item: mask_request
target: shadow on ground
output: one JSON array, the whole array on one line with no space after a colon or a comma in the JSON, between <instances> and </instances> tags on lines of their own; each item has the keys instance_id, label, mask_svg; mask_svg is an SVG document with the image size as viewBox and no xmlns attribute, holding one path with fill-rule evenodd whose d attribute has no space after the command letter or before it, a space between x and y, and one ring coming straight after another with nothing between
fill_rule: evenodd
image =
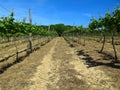
<instances>
[{"instance_id":1,"label":"shadow on ground","mask_svg":"<svg viewBox=\"0 0 120 90\"><path fill-rule=\"evenodd\" d=\"M0 74L4 73L7 69L16 64L22 62L25 58L29 56L29 55L26 54L22 56L17 59L13 62L8 64L0 69ZM9 60L10 57L12 57L12 56L8 56L8 57L2 60L1 62L3 62ZM33 52L40 49L39 47L35 48L34 47ZM23 51L22 50L22 52L23 52ZM20 52L19 51L19 53L20 53Z\"/></svg>"},{"instance_id":2,"label":"shadow on ground","mask_svg":"<svg viewBox=\"0 0 120 90\"><path fill-rule=\"evenodd\" d=\"M120 69L120 65L113 64L111 61L115 58L111 55L107 53L103 52L103 53L99 53L99 54L102 54L104 56L100 57L100 59L95 60L95 58L92 58L89 54L86 54L84 50L77 51L77 54L78 56L83 56L82 60L85 60L86 61L86 63L88 66L89 69L90 67L102 66L103 65L103 66L108 66L109 67ZM109 63L108 62L106 63L106 62L104 62L105 60L109 60ZM98 51L97 52L98 52ZM103 60L104 60L104 61Z\"/></svg>"},{"instance_id":3,"label":"shadow on ground","mask_svg":"<svg viewBox=\"0 0 120 90\"><path fill-rule=\"evenodd\" d=\"M12 63L8 64L2 68L0 70L0 74L4 73L7 69L14 65L23 61L27 56L26 54L25 56L19 57L20 58L16 60Z\"/></svg>"}]
</instances>

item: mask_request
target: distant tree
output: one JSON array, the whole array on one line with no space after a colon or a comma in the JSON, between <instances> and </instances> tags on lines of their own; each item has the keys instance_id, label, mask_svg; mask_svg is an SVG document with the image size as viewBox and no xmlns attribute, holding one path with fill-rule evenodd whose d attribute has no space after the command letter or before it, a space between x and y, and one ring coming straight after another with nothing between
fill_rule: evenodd
<instances>
[{"instance_id":1,"label":"distant tree","mask_svg":"<svg viewBox=\"0 0 120 90\"><path fill-rule=\"evenodd\" d=\"M60 37L61 35L62 37L62 35L64 32L66 28L64 24L56 24L54 27L54 29Z\"/></svg>"}]
</instances>

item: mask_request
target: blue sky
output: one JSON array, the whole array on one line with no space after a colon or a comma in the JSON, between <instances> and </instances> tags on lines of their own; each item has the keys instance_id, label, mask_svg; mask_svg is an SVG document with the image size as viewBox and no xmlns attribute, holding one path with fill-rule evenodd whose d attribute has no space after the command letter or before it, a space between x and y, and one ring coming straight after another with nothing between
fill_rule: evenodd
<instances>
[{"instance_id":1,"label":"blue sky","mask_svg":"<svg viewBox=\"0 0 120 90\"><path fill-rule=\"evenodd\" d=\"M9 15L11 10L14 9L16 21L20 21L25 17L27 18L27 22L29 21L29 17L28 10L30 8L32 10L33 24L46 25L54 24L59 23L63 23L67 25L80 25L87 26L89 24L91 16L92 17L97 17L101 15L102 16L104 16L106 11L108 11L108 9L112 12L117 4L120 6L120 0L0 0L0 16L7 16Z\"/></svg>"}]
</instances>

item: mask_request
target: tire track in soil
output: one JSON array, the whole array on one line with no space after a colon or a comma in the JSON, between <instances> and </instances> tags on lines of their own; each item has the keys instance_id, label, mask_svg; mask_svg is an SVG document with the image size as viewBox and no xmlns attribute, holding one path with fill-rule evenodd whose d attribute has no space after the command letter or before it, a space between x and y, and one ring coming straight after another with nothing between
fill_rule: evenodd
<instances>
[{"instance_id":1,"label":"tire track in soil","mask_svg":"<svg viewBox=\"0 0 120 90\"><path fill-rule=\"evenodd\" d=\"M48 54L44 56L43 60L42 61L42 65L38 66L37 69L37 70L34 76L31 80L33 83L34 81L34 84L28 88L30 89L28 90L47 90L47 86L46 88L47 84L47 83L49 79L48 73L50 72L52 63L51 62L52 56L55 51L55 48L58 41L58 39L55 39L57 40L53 43L53 47L51 47L51 49L48 53L47 51Z\"/></svg>"},{"instance_id":2,"label":"tire track in soil","mask_svg":"<svg viewBox=\"0 0 120 90\"><path fill-rule=\"evenodd\" d=\"M57 44L55 49L55 53L53 55L52 63L54 64L54 68L52 68L52 72L50 73L49 82L47 86L48 89L46 90L90 90L89 88L89 84L88 86L87 83L78 77L76 77L81 75L76 71L74 64L72 64L70 63L75 61L73 60L75 60L77 56L75 56L74 50L69 47L69 46L63 38L59 38L59 40Z\"/></svg>"}]
</instances>

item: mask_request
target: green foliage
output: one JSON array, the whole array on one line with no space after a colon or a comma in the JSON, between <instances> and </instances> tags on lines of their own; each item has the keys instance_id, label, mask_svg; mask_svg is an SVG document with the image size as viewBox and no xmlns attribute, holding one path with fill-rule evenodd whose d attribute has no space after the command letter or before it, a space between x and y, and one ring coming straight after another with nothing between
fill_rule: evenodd
<instances>
[{"instance_id":1,"label":"green foliage","mask_svg":"<svg viewBox=\"0 0 120 90\"><path fill-rule=\"evenodd\" d=\"M48 33L48 26L44 26L34 25L26 23L24 22L26 21L22 22L15 22L14 19L15 21L14 14L15 13L11 12L10 16L6 17L1 17L0 22L0 36L5 37L7 37L9 41L9 37L16 36L30 35L28 34L31 33L34 35L42 35L40 34L45 35L43 34L48 35L56 34L55 31L49 31Z\"/></svg>"},{"instance_id":2,"label":"green foliage","mask_svg":"<svg viewBox=\"0 0 120 90\"><path fill-rule=\"evenodd\" d=\"M115 9L116 10L111 13L109 12L106 13L104 18L102 17L101 16L98 20L94 18L92 18L90 24L89 23L89 28L92 30L100 30L107 33L109 32L113 32L116 33L116 32L120 33L120 8L118 7Z\"/></svg>"},{"instance_id":3,"label":"green foliage","mask_svg":"<svg viewBox=\"0 0 120 90\"><path fill-rule=\"evenodd\" d=\"M90 25L89 23L89 28L92 30L96 29L97 27L98 29L99 23L95 18L92 18L91 21Z\"/></svg>"},{"instance_id":4,"label":"green foliage","mask_svg":"<svg viewBox=\"0 0 120 90\"><path fill-rule=\"evenodd\" d=\"M60 36L64 34L85 34L83 33L92 34L96 34L96 35L101 32L111 33L112 32L116 33L120 33L120 9L118 6L112 13L108 12L105 15L105 17L101 17L101 15L97 20L96 18L92 18L90 21L89 28L85 28L81 25L82 26L74 26L61 24L57 24L48 26L43 25L39 26L41 25L34 25L27 23L25 23L25 19L23 22L15 22L14 13L15 12L11 12L11 14L7 17L1 17L0 20L0 36L4 37L4 36L8 38L12 36L18 36L29 35L29 33L32 33L34 35L49 35L58 34L56 35Z\"/></svg>"},{"instance_id":5,"label":"green foliage","mask_svg":"<svg viewBox=\"0 0 120 90\"><path fill-rule=\"evenodd\" d=\"M54 29L57 33L60 37L64 32L66 29L65 25L63 24L56 24L55 26L54 24Z\"/></svg>"},{"instance_id":6,"label":"green foliage","mask_svg":"<svg viewBox=\"0 0 120 90\"><path fill-rule=\"evenodd\" d=\"M118 33L120 33L120 8L118 6L118 9L117 7L113 13L113 21L112 21L114 24L114 26Z\"/></svg>"}]
</instances>

